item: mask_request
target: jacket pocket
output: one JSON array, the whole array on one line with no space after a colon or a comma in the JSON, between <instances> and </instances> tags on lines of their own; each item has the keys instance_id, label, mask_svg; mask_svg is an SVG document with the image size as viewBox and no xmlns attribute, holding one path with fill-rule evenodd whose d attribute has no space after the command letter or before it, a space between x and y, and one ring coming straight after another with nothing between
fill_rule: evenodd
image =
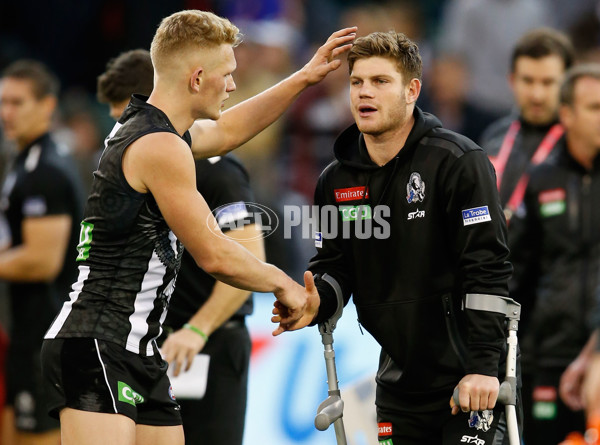
<instances>
[{"instance_id":1,"label":"jacket pocket","mask_svg":"<svg viewBox=\"0 0 600 445\"><path fill-rule=\"evenodd\" d=\"M409 301L356 305L360 323L368 330L379 343L390 360L381 360L377 381L406 393L421 393L443 388L453 387L464 374L458 354L450 341L450 336L446 321L445 309L440 295L428 297Z\"/></svg>"}]
</instances>

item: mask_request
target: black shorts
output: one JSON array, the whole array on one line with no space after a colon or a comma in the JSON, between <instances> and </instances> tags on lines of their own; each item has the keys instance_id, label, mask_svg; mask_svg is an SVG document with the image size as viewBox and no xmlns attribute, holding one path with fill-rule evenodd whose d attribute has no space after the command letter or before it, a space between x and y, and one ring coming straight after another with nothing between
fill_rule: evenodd
<instances>
[{"instance_id":1,"label":"black shorts","mask_svg":"<svg viewBox=\"0 0 600 445\"><path fill-rule=\"evenodd\" d=\"M48 395L42 377L40 362L40 352L39 348L32 350L28 348L14 347L9 346L9 350L6 363L6 404L14 409L15 425L18 431L29 433L41 433L59 428L59 422L48 415L46 408L48 401Z\"/></svg>"},{"instance_id":2,"label":"black shorts","mask_svg":"<svg viewBox=\"0 0 600 445\"><path fill-rule=\"evenodd\" d=\"M79 410L103 413L116 413L125 415L139 424L158 426L181 425L180 407L176 401L166 372L168 364L157 354L146 357L133 353L114 343L90 338L45 339L42 349L42 371L49 395L48 413L57 418L61 409L67 407Z\"/></svg>"},{"instance_id":3,"label":"black shorts","mask_svg":"<svg viewBox=\"0 0 600 445\"><path fill-rule=\"evenodd\" d=\"M442 410L427 412L408 412L386 410L378 407L377 411L379 435L378 439L380 445L459 445L463 443L479 445L493 445L508 444L508 438L506 420L503 405L498 404L492 412L493 419L486 415L485 420L479 411L480 420L472 419L470 413L459 413L453 416L449 407Z\"/></svg>"}]
</instances>

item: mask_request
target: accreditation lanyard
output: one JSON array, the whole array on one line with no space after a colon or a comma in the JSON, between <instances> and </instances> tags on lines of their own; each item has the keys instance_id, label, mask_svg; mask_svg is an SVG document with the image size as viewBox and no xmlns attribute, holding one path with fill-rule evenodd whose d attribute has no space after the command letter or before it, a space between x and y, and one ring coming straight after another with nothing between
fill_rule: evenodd
<instances>
[{"instance_id":1,"label":"accreditation lanyard","mask_svg":"<svg viewBox=\"0 0 600 445\"><path fill-rule=\"evenodd\" d=\"M501 146L498 156L490 160L495 168L497 176L497 187L499 191L507 163L514 146L515 141L521 126L520 121L514 120L511 124ZM558 123L552 126L539 145L530 161L530 166L535 166L543 162L547 157L564 132L562 125ZM525 171L520 178L515 188L508 201L505 212L508 222L512 215L523 201L529 177Z\"/></svg>"}]
</instances>

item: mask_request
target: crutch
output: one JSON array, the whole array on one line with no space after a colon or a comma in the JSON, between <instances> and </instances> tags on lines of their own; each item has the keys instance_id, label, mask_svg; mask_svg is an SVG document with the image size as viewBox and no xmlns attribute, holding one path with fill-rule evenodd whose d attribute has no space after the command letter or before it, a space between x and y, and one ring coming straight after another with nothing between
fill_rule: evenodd
<instances>
[{"instance_id":1,"label":"crutch","mask_svg":"<svg viewBox=\"0 0 600 445\"><path fill-rule=\"evenodd\" d=\"M504 404L505 408L509 441L510 445L520 445L520 441L516 411L517 378L516 377L517 353L517 347L518 343L517 334L521 311L521 306L511 298L481 294L467 294L463 304L465 308L473 310L480 310L504 314L508 320L508 327L507 325L508 336L507 341L508 347L506 363L506 376L499 389L498 402ZM453 395L455 403L458 404L458 388L456 388Z\"/></svg>"},{"instance_id":2,"label":"crutch","mask_svg":"<svg viewBox=\"0 0 600 445\"><path fill-rule=\"evenodd\" d=\"M338 306L336 311L333 316L326 321L318 325L324 347L324 353L328 383L328 397L319 405L314 423L316 428L321 431L325 431L333 422L338 445L347 445L345 431L342 417L344 404L341 398L338 383L335 362L335 353L332 346L333 342L333 332L340 317L343 311L343 299L341 289L336 281L326 274L320 278L329 283L334 289L336 293Z\"/></svg>"}]
</instances>

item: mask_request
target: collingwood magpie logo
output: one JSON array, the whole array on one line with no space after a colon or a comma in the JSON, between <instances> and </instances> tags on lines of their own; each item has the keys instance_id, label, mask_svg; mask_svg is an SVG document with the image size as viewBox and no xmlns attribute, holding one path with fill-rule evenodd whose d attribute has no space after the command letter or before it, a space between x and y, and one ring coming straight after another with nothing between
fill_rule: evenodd
<instances>
[{"instance_id":1,"label":"collingwood magpie logo","mask_svg":"<svg viewBox=\"0 0 600 445\"><path fill-rule=\"evenodd\" d=\"M420 174L416 172L412 172L410 176L409 180L407 184L407 199L408 203L412 203L423 202L425 198L425 182L421 178Z\"/></svg>"}]
</instances>

